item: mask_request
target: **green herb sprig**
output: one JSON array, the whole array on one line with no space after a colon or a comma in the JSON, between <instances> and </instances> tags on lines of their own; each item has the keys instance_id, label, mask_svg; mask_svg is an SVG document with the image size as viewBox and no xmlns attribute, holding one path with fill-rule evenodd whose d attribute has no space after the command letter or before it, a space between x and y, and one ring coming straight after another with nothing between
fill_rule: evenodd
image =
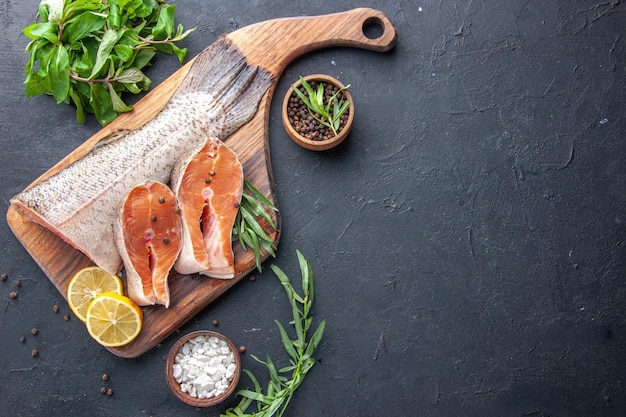
<instances>
[{"instance_id":1,"label":"green herb sprig","mask_svg":"<svg viewBox=\"0 0 626 417\"><path fill-rule=\"evenodd\" d=\"M300 386L309 370L313 367L316 362L312 355L321 341L325 327L325 321L321 321L314 333L309 338L308 334L313 320L311 310L314 298L314 285L313 274L310 263L305 259L301 252L297 250L297 255L301 272L302 296L295 290L286 274L275 265L271 266L286 292L293 311L293 325L296 335L295 339L291 339L283 325L276 321L281 337L281 341L285 350L289 356L289 366L277 370L268 354L265 361L251 354L255 360L265 365L269 374L270 379L267 388L264 392L257 378L247 369L242 370L251 380L254 386L254 390L244 389L236 393L243 398L238 405L227 410L221 417L282 417L296 389ZM248 413L248 409L256 402L256 411Z\"/></svg>"},{"instance_id":2,"label":"green herb sprig","mask_svg":"<svg viewBox=\"0 0 626 417\"><path fill-rule=\"evenodd\" d=\"M277 211L277 209L262 193L251 184L248 180L244 179L244 190L242 194L242 198L232 232L232 237L233 241L238 241L244 251L249 247L253 249L255 262L257 269L262 272L261 261L262 250L264 250L274 258L276 247L273 240L267 235L257 219L259 217L265 219L274 230L278 230L266 208L273 211Z\"/></svg>"},{"instance_id":3,"label":"green herb sprig","mask_svg":"<svg viewBox=\"0 0 626 417\"><path fill-rule=\"evenodd\" d=\"M157 51L176 55L181 63L186 59L187 48L178 48L176 43L186 38L194 29L184 31L182 25L174 26L175 5L170 5L161 0L42 0L38 8L39 21L24 28L23 33L31 40L26 49L30 56L25 68L25 88L27 97L43 94L52 95L58 103L74 104L76 108L76 118L79 123L85 123L85 112L93 113L100 124L104 126L116 118L119 114L132 110L133 106L125 104L120 95L125 92L137 94L150 88L151 81L141 70L150 64Z\"/></svg>"},{"instance_id":4,"label":"green herb sprig","mask_svg":"<svg viewBox=\"0 0 626 417\"><path fill-rule=\"evenodd\" d=\"M349 101L343 98L339 101L338 96L342 91L348 89L350 84L340 89L334 94L330 98L327 102L324 101L325 91L325 84L320 82L316 91L302 76L300 81L307 94L305 94L299 89L292 85L293 90L308 108L309 112L318 122L332 130L334 135L337 136L340 125L341 117L348 109L350 105Z\"/></svg>"}]
</instances>

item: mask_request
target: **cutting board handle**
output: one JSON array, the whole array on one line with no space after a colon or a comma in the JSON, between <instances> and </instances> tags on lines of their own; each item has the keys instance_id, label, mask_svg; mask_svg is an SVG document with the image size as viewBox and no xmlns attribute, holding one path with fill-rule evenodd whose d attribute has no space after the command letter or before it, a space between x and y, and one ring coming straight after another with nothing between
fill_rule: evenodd
<instances>
[{"instance_id":1,"label":"cutting board handle","mask_svg":"<svg viewBox=\"0 0 626 417\"><path fill-rule=\"evenodd\" d=\"M390 19L383 13L377 10L368 8L358 8L343 12L318 16L295 17L274 19L247 26L227 35L240 48L250 64L262 66L277 77L292 60L301 55L320 48L346 46L382 52L388 51L394 47L397 39L397 32ZM366 32L370 26L382 32L373 38L369 37Z\"/></svg>"}]
</instances>

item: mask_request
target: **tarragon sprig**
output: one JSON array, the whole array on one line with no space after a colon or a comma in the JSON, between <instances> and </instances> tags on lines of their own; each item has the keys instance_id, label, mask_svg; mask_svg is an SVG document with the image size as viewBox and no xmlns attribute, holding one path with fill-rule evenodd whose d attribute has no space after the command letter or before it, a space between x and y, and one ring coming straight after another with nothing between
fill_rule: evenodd
<instances>
[{"instance_id":1,"label":"tarragon sprig","mask_svg":"<svg viewBox=\"0 0 626 417\"><path fill-rule=\"evenodd\" d=\"M293 287L289 279L279 267L272 265L272 269L283 285L292 308L295 339L291 339L284 327L276 320L283 346L289 357L289 366L277 370L268 354L264 361L255 356L251 355L255 360L265 365L268 371L270 380L264 393L257 378L247 369L242 370L251 380L254 386L254 390L244 389L237 392L242 398L238 405L227 410L221 417L269 417L273 416L282 417L292 397L308 372L316 362L312 355L321 341L325 327L325 321L321 321L314 333L309 338L309 330L314 318L310 315L314 297L314 287L313 274L310 263L305 259L301 252L297 251L298 260L301 272L302 297ZM249 414L247 410L256 402L256 410Z\"/></svg>"},{"instance_id":2,"label":"tarragon sprig","mask_svg":"<svg viewBox=\"0 0 626 417\"><path fill-rule=\"evenodd\" d=\"M25 86L27 98L42 94L52 95L58 103L73 103L76 107L76 118L79 123L85 122L85 112L93 113L100 124L105 125L113 120L121 113L130 111L133 107L122 100L122 93L128 92L137 94L150 88L151 80L141 71L147 66L158 51L176 55L181 63L186 59L187 48L178 48L176 43L186 38L194 29L184 31L182 25L174 26L175 5L166 4L163 0L42 0L38 8L38 21L24 28L23 33L31 40L26 49L30 56L25 68Z\"/></svg>"},{"instance_id":3,"label":"tarragon sprig","mask_svg":"<svg viewBox=\"0 0 626 417\"><path fill-rule=\"evenodd\" d=\"M292 85L293 90L308 108L309 112L318 122L332 130L336 137L340 126L341 117L349 108L350 102L342 98L341 102L338 98L339 94L344 90L349 89L350 84L340 89L326 102L324 101L325 93L325 84L320 82L316 91L303 77L300 77L301 86L306 90L306 95L296 87Z\"/></svg>"},{"instance_id":4,"label":"tarragon sprig","mask_svg":"<svg viewBox=\"0 0 626 417\"><path fill-rule=\"evenodd\" d=\"M277 209L262 193L251 184L248 180L244 179L244 188L240 205L232 232L232 241L238 241L244 251L248 248L252 248L257 269L262 272L261 261L262 250L264 250L274 258L276 247L273 240L266 233L263 228L259 223L257 219L263 217L274 230L278 229L267 210L277 211Z\"/></svg>"}]
</instances>

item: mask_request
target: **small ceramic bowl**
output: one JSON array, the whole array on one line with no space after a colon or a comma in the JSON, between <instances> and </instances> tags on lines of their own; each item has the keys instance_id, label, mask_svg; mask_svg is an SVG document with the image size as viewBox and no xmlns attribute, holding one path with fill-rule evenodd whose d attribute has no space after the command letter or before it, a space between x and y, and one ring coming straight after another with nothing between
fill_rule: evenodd
<instances>
[{"instance_id":1,"label":"small ceramic bowl","mask_svg":"<svg viewBox=\"0 0 626 417\"><path fill-rule=\"evenodd\" d=\"M207 407L215 405L223 401L232 395L236 388L241 374L241 358L238 349L232 341L223 335L213 331L201 330L192 332L180 338L172 347L168 353L166 359L166 366L165 370L166 378L168 384L175 396L185 403L195 407ZM219 395L208 398L200 398L194 397L181 389L181 386L174 376L174 371L175 357L187 342L199 336L215 337L224 341L233 353L236 367L233 378L230 382L226 391Z\"/></svg>"},{"instance_id":2,"label":"small ceramic bowl","mask_svg":"<svg viewBox=\"0 0 626 417\"><path fill-rule=\"evenodd\" d=\"M288 117L288 107L290 98L294 92L290 86L283 100L282 115L282 120L285 130L294 142L307 149L317 151L321 151L330 149L336 147L346 139L352 127L354 118L354 102L348 89L343 90L343 95L350 103L348 119L346 124L338 135L328 140L311 140L300 135L291 124ZM327 84L331 84L343 89L345 85L333 77L323 74L313 74L303 77L306 81L315 80ZM293 85L297 88L301 86L299 78Z\"/></svg>"}]
</instances>

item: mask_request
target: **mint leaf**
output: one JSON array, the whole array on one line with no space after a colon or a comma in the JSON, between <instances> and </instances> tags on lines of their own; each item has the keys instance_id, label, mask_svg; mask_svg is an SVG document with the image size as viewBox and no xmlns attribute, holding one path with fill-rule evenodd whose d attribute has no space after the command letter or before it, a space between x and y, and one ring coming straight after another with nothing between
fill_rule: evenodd
<instances>
[{"instance_id":1,"label":"mint leaf","mask_svg":"<svg viewBox=\"0 0 626 417\"><path fill-rule=\"evenodd\" d=\"M65 42L72 44L80 40L93 35L104 27L106 20L103 16L95 14L90 11L81 14L69 21L67 25L65 26L63 38Z\"/></svg>"},{"instance_id":2,"label":"mint leaf","mask_svg":"<svg viewBox=\"0 0 626 417\"><path fill-rule=\"evenodd\" d=\"M114 46L117 41L117 32L109 28L104 34L104 35L98 49L95 63L89 78L95 77L103 68L109 57Z\"/></svg>"},{"instance_id":3,"label":"mint leaf","mask_svg":"<svg viewBox=\"0 0 626 417\"><path fill-rule=\"evenodd\" d=\"M67 51L63 45L58 45L54 50L52 57L50 61L48 71L51 78L56 81L52 84L52 93L58 104L59 103L64 102L67 98L69 94L70 86L69 59Z\"/></svg>"}]
</instances>

